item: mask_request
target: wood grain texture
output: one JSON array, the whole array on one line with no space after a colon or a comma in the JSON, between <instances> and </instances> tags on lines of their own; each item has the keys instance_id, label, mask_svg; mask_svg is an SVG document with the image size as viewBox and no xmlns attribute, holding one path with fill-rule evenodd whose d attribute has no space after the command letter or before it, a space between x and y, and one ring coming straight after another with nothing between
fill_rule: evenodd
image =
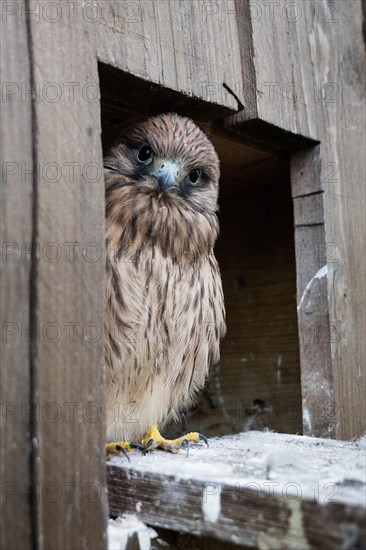
<instances>
[{"instance_id":1,"label":"wood grain texture","mask_svg":"<svg viewBox=\"0 0 366 550\"><path fill-rule=\"evenodd\" d=\"M31 400L30 373L30 341L24 330L29 328L30 318L30 288L32 229L33 225L32 212L33 191L32 122L32 111L30 102L21 102L20 87L23 82L29 89L31 80L30 55L26 21L4 14L1 23L1 73L2 91L1 156L2 175L1 194L1 231L2 251L1 274L1 310L2 332L0 380L1 404L1 418L0 473L1 489L0 546L5 550L25 550L32 547L31 507L31 467L30 458L31 450L30 433L31 417L29 413ZM31 172L24 178L23 164ZM17 6L24 8L24 2L19 2Z\"/></svg>"},{"instance_id":2,"label":"wood grain texture","mask_svg":"<svg viewBox=\"0 0 366 550\"><path fill-rule=\"evenodd\" d=\"M116 2L112 0L99 0L95 5L95 12L97 40L97 53L100 61L170 89L178 91L185 95L200 98L225 107L228 115L238 109L238 100L224 87L223 83L236 93L240 93L242 79L235 5L233 0L209 3L198 0L141 0L137 2Z\"/></svg>"},{"instance_id":3,"label":"wood grain texture","mask_svg":"<svg viewBox=\"0 0 366 550\"><path fill-rule=\"evenodd\" d=\"M336 437L336 423L334 385L331 352L331 340L339 337L336 326L331 327L329 319L327 248L324 219L324 186L321 180L320 147L294 153L291 158L291 168L295 226L295 238L297 258L297 307L300 332L301 382L303 422L303 431L307 436Z\"/></svg>"},{"instance_id":4,"label":"wood grain texture","mask_svg":"<svg viewBox=\"0 0 366 550\"><path fill-rule=\"evenodd\" d=\"M37 126L36 152L38 165L37 226L36 238L39 255L35 282L37 293L35 312L38 333L35 356L35 402L40 410L33 435L36 448L36 464L35 481L40 492L35 511L38 548L43 549L88 548L105 548L107 511L105 492L104 342L103 335L104 309L104 214L105 208L101 145L97 63L92 40L87 34L87 24L80 11L75 10L74 20L70 22L68 10L60 10L61 18L54 24L45 16L38 22L31 19L31 31L34 48L33 61L36 82L40 92L35 107ZM75 83L73 96L67 83Z\"/></svg>"},{"instance_id":5,"label":"wood grain texture","mask_svg":"<svg viewBox=\"0 0 366 550\"><path fill-rule=\"evenodd\" d=\"M338 438L352 438L366 432L366 402L365 398L366 376L365 362L366 354L366 259L365 252L366 230L366 192L365 188L366 168L364 160L365 132L365 46L362 40L362 7L360 1L353 1L346 4L339 2L339 24L323 25L314 31L316 48L319 56L330 63L328 80L338 83L341 91L338 102L334 104L324 102L322 106L324 125L321 178L325 183L324 206L327 249L329 313L331 327L336 327L339 337L331 340L332 364L335 390L337 433ZM322 46L323 32L331 50L327 59Z\"/></svg>"},{"instance_id":6,"label":"wood grain texture","mask_svg":"<svg viewBox=\"0 0 366 550\"><path fill-rule=\"evenodd\" d=\"M147 524L215 538L237 544L257 548L325 549L363 547L366 535L364 523L365 495L364 451L362 442L343 443L321 439L267 433L251 432L210 441L210 448L192 448L188 457L183 453L176 455L159 452L143 457L138 453L132 455L130 464L123 458L114 458L108 464L108 482L110 509L116 515L122 511L135 514Z\"/></svg>"},{"instance_id":7,"label":"wood grain texture","mask_svg":"<svg viewBox=\"0 0 366 550\"><path fill-rule=\"evenodd\" d=\"M331 352L331 342L339 339L337 327L330 324L329 317L328 292L328 271L326 257L326 249L324 224L303 223L295 228L295 242L297 254L297 305L300 342L302 407L303 421L303 432L307 435L323 437L336 437L336 425L334 385Z\"/></svg>"}]
</instances>

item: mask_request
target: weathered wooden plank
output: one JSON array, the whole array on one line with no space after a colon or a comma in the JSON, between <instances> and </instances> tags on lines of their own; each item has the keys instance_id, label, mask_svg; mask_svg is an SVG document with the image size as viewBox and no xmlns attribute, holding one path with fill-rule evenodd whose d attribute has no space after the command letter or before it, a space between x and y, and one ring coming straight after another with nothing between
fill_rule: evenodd
<instances>
[{"instance_id":1,"label":"weathered wooden plank","mask_svg":"<svg viewBox=\"0 0 366 550\"><path fill-rule=\"evenodd\" d=\"M32 420L31 409L31 345L28 331L30 326L31 275L34 258L31 254L33 221L32 204L33 197L32 114L31 101L22 101L22 87L30 88L32 79L30 63L30 49L26 20L19 16L20 9L24 9L24 0L10 5L2 6L1 29L1 79L2 86L1 157L2 178L1 189L1 233L2 251L1 274L1 315L2 331L0 385L1 418L0 475L1 492L0 535L0 546L5 550L32 548L31 479L30 455L31 451L30 433Z\"/></svg>"},{"instance_id":2,"label":"weathered wooden plank","mask_svg":"<svg viewBox=\"0 0 366 550\"><path fill-rule=\"evenodd\" d=\"M331 250L327 245L325 236L323 192L306 194L306 180L310 180L310 174L317 174L315 178L320 179L321 172L316 171L318 155L316 150L312 149L306 155L302 152L293 155L292 175L304 182L304 195L293 199L294 207L297 279L297 308L300 342L303 433L310 436L329 437L336 437L336 426L334 385L331 356L331 340L339 337L336 328L331 326L329 320L328 287L328 260ZM298 182L296 180L292 186L296 188Z\"/></svg>"},{"instance_id":3,"label":"weathered wooden plank","mask_svg":"<svg viewBox=\"0 0 366 550\"><path fill-rule=\"evenodd\" d=\"M334 384L331 354L331 342L339 340L338 325L331 325L329 319L327 249L325 241L324 224L304 223L295 228L295 243L297 255L297 308L300 342L302 410L304 434L313 436L330 437L336 437L336 422ZM311 211L307 213L310 222L314 217Z\"/></svg>"},{"instance_id":4,"label":"weathered wooden plank","mask_svg":"<svg viewBox=\"0 0 366 550\"><path fill-rule=\"evenodd\" d=\"M294 209L297 276L297 307L300 342L303 431L307 436L336 437L337 424L334 381L331 352L331 342L339 340L338 327L330 324L328 296L328 260L336 256L336 248L326 241L324 218L324 186L320 158L320 146L293 154L291 160L292 189Z\"/></svg>"},{"instance_id":5,"label":"weathered wooden plank","mask_svg":"<svg viewBox=\"0 0 366 550\"><path fill-rule=\"evenodd\" d=\"M64 4L53 3L54 11L38 20L31 18L34 75L37 91L34 107L37 125L36 153L38 166L37 181L36 241L39 253L35 282L37 297L34 307L37 336L35 355L35 401L39 410L34 436L36 448L36 482L39 493L35 513L38 547L50 549L71 548L105 548L107 511L105 495L105 445L103 349L104 290L104 198L97 63L92 38L87 34L88 26L80 9L75 10L72 22ZM39 2L31 2L30 8L40 10Z\"/></svg>"},{"instance_id":6,"label":"weathered wooden plank","mask_svg":"<svg viewBox=\"0 0 366 550\"><path fill-rule=\"evenodd\" d=\"M270 433L250 432L243 434L210 440L210 448L191 448L188 458L182 453L173 456L159 451L143 458L139 453L132 454L130 463L124 458L113 458L108 464L109 499L111 512L116 515L122 512L132 513L149 525L209 536L257 548L322 548L361 547L365 543L366 533L364 524L365 500L364 441L346 443L319 439Z\"/></svg>"},{"instance_id":7,"label":"weathered wooden plank","mask_svg":"<svg viewBox=\"0 0 366 550\"><path fill-rule=\"evenodd\" d=\"M362 3L357 0L347 3L337 2L339 24L323 25L314 30L314 46L325 67L329 63L328 80L337 84L340 90L335 103L324 101L321 105L325 122L322 155L322 178L325 182L324 204L326 239L331 248L327 260L330 327L337 327L338 339L331 339L336 407L337 437L347 439L366 433L366 403L364 389L366 385L366 341L364 336L366 332L366 257L365 253L366 229L366 191L365 187L366 169L364 158L365 132L365 55L362 31ZM329 52L323 50L325 43L329 43Z\"/></svg>"},{"instance_id":8,"label":"weathered wooden plank","mask_svg":"<svg viewBox=\"0 0 366 550\"><path fill-rule=\"evenodd\" d=\"M225 107L227 114L238 110L238 101L228 88L237 95L242 84L241 67L235 4L233 0L208 3L200 0L142 0L138 2L116 2L112 0L98 0L94 5L94 13L88 17L96 23L98 58L105 63L186 95L200 98Z\"/></svg>"}]
</instances>

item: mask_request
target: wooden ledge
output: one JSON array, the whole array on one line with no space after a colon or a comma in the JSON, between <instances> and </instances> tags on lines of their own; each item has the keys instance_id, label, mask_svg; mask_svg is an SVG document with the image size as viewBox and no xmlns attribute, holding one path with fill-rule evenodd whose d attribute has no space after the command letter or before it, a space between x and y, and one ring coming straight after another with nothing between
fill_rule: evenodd
<instances>
[{"instance_id":1,"label":"wooden ledge","mask_svg":"<svg viewBox=\"0 0 366 550\"><path fill-rule=\"evenodd\" d=\"M107 463L110 513L114 515L132 513L149 525L207 536L253 547L302 549L313 548L362 548L366 546L365 512L366 508L365 438L352 442L346 442L266 432L249 432L210 440L210 448L192 446L187 459L184 452L174 455L157 451L145 457L136 452L131 457L130 463L124 458L114 457Z\"/></svg>"}]
</instances>

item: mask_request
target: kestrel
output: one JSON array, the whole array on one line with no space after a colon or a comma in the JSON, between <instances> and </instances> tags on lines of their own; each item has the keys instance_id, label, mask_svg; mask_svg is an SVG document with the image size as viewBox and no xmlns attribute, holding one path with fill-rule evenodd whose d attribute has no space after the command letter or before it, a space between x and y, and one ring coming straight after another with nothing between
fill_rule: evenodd
<instances>
[{"instance_id":1,"label":"kestrel","mask_svg":"<svg viewBox=\"0 0 366 550\"><path fill-rule=\"evenodd\" d=\"M219 230L217 215L218 206L219 160L212 143L191 119L170 113L153 117L128 129L105 158L106 204L106 242L107 258L106 269L105 352L107 391L107 452L130 451L133 441L148 450L158 447L175 452L205 437L193 432L174 440L164 439L159 432L170 419L178 419L181 411L193 404L204 385L210 365L219 362L219 344L226 331L224 301L220 273L213 249Z\"/></svg>"}]
</instances>

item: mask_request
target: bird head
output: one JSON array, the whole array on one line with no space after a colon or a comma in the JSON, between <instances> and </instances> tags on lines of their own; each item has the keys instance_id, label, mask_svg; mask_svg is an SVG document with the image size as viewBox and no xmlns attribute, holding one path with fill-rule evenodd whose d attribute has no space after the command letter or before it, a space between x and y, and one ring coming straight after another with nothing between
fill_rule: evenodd
<instances>
[{"instance_id":1,"label":"bird head","mask_svg":"<svg viewBox=\"0 0 366 550\"><path fill-rule=\"evenodd\" d=\"M143 249L150 246L160 248L164 257L169 256L174 260L193 262L206 257L211 253L218 234L217 206L219 173L219 160L212 143L192 120L173 113L156 116L127 129L105 159L106 203L106 240L120 258L126 247L137 251L134 256L137 261Z\"/></svg>"},{"instance_id":2,"label":"bird head","mask_svg":"<svg viewBox=\"0 0 366 550\"><path fill-rule=\"evenodd\" d=\"M117 175L124 176L135 183L136 193L149 195L161 204L174 205L193 210L213 212L217 210L218 185L219 179L219 159L212 144L204 133L191 119L180 116L174 113L169 113L153 117L126 130L105 160L105 167Z\"/></svg>"}]
</instances>

